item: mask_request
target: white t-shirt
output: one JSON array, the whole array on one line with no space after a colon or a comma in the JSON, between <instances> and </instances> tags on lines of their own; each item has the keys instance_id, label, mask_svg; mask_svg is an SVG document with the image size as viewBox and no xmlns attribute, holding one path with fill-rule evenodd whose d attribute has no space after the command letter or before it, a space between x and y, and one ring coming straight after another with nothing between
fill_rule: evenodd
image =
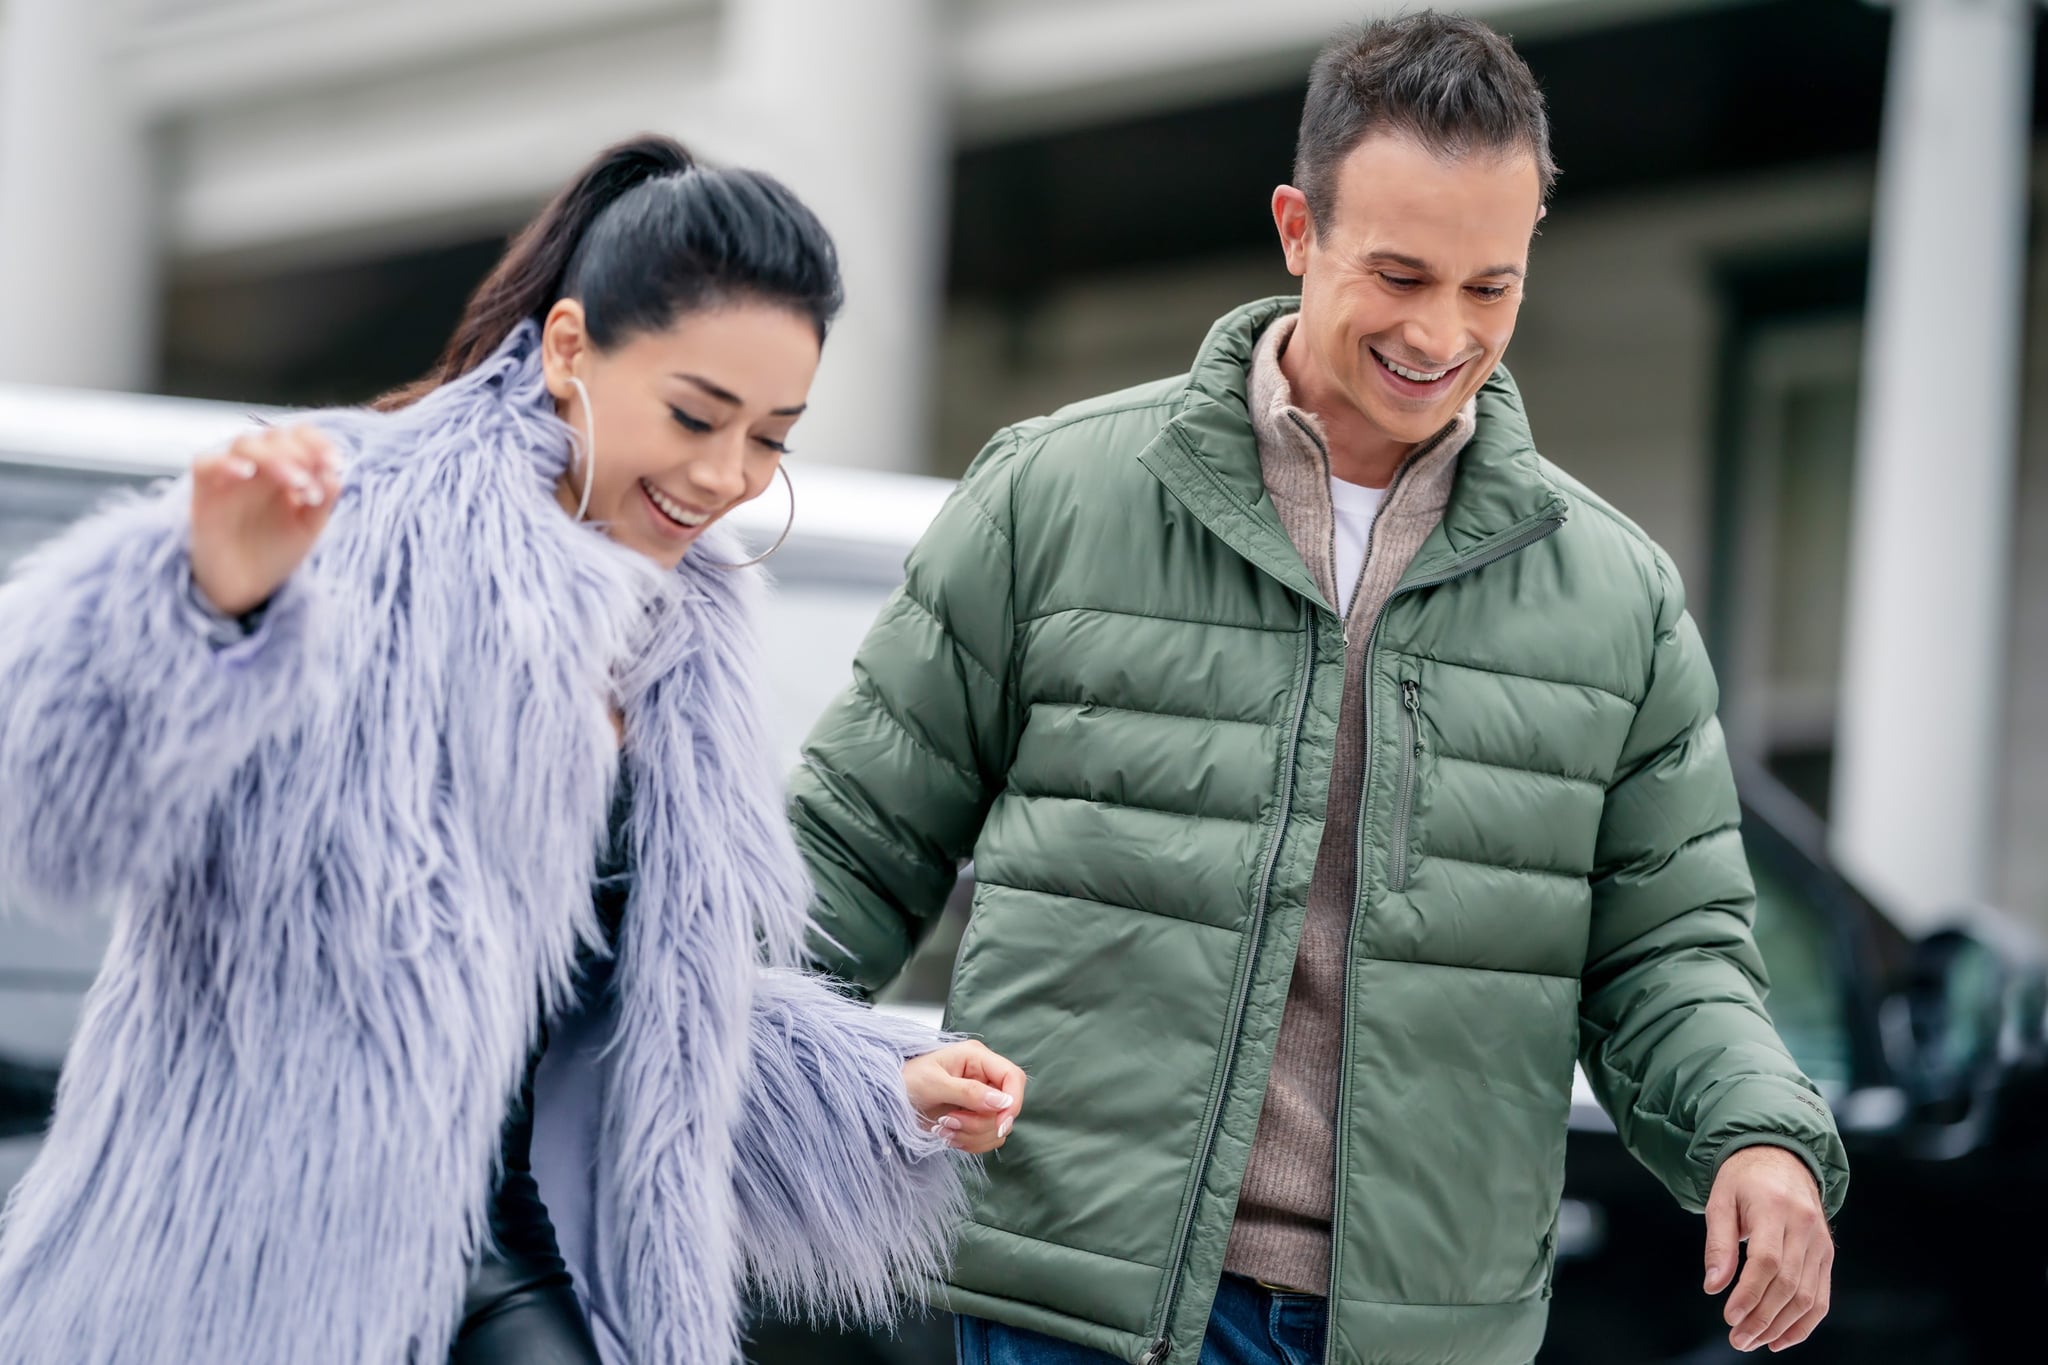
<instances>
[{"instance_id":1,"label":"white t-shirt","mask_svg":"<svg viewBox=\"0 0 2048 1365\"><path fill-rule=\"evenodd\" d=\"M1386 490L1347 482L1333 476L1330 480L1332 502L1335 515L1335 585L1340 613L1348 617L1364 564L1373 522Z\"/></svg>"}]
</instances>

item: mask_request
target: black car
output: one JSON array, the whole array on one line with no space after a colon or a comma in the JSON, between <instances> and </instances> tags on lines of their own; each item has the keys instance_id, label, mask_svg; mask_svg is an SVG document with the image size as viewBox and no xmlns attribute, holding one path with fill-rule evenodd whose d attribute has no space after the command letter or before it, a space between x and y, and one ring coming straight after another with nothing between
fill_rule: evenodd
<instances>
[{"instance_id":1,"label":"black car","mask_svg":"<svg viewBox=\"0 0 2048 1365\"><path fill-rule=\"evenodd\" d=\"M1762 773L1744 772L1744 838L1758 886L1757 937L1774 981L1769 1006L1785 1040L1834 1106L1853 1174L1839 1224L1832 1312L1797 1356L1816 1365L1952 1365L2039 1360L2044 1354L2040 1311L2048 1292L2048 1066L2048 979L2036 941L1989 911L1916 940L1901 931L1833 867L1823 852L1821 826L1805 807ZM1621 1146L1604 1114L1575 1105L1566 1181L1568 1233L1555 1281L1552 1324L1540 1365L1696 1365L1737 1359L1715 1302L1702 1295L1704 1221L1683 1212Z\"/></svg>"}]
</instances>

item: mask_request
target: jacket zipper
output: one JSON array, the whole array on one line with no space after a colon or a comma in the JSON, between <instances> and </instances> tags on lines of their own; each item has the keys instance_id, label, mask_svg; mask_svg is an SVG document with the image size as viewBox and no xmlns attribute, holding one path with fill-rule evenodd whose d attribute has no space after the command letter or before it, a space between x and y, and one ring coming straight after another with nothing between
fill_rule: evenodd
<instances>
[{"instance_id":1,"label":"jacket zipper","mask_svg":"<svg viewBox=\"0 0 2048 1365\"><path fill-rule=\"evenodd\" d=\"M1478 570L1552 534L1565 523L1562 515L1544 518L1467 560L1456 562L1437 575L1397 586L1375 619L1365 647L1363 659L1366 772L1361 783L1352 917L1347 929L1342 988L1343 1020L1340 1043L1339 1092L1333 1135L1335 1154L1329 1278L1326 1302L1337 1298L1342 1252L1341 1222L1346 1170L1345 1116L1350 1108L1353 1013L1351 1006L1351 977L1358 927L1358 881L1365 872L1365 794L1370 791L1373 764L1371 688L1372 668L1380 626L1393 602L1405 594L1442 584ZM1326 1333L1324 1365L1332 1365L1337 1334L1333 1321Z\"/></svg>"},{"instance_id":2,"label":"jacket zipper","mask_svg":"<svg viewBox=\"0 0 2048 1365\"><path fill-rule=\"evenodd\" d=\"M1404 679L1401 684L1406 730L1401 777L1390 840L1390 888L1396 891L1405 890L1408 876L1408 843L1417 767L1422 747L1419 687L1418 682Z\"/></svg>"},{"instance_id":3,"label":"jacket zipper","mask_svg":"<svg viewBox=\"0 0 2048 1365\"><path fill-rule=\"evenodd\" d=\"M1154 1341L1139 1359L1139 1365L1161 1365L1170 1351L1169 1332L1172 1315L1177 1303L1194 1219L1229 1087L1261 939L1271 885L1291 811L1294 767L1313 678L1317 637L1315 608L1304 603L1307 623L1306 644L1295 701L1287 759L1282 769L1277 820L1255 896L1249 934L1250 940L1234 998L1217 1093L1213 1098L1188 1197L1177 1230L1167 1276L1167 1295Z\"/></svg>"}]
</instances>

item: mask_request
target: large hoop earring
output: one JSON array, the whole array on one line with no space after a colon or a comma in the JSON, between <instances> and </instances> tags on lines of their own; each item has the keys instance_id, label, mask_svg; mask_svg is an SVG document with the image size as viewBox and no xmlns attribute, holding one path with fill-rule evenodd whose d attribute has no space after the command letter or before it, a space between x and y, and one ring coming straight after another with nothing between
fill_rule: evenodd
<instances>
[{"instance_id":1,"label":"large hoop earring","mask_svg":"<svg viewBox=\"0 0 2048 1365\"><path fill-rule=\"evenodd\" d=\"M707 561L712 567L729 571L741 569L760 564L778 552L787 540L793 528L795 513L795 498L793 481L788 472L786 462L778 462L777 469L787 488L789 500L789 515L781 534L770 548L762 554L746 560L734 563Z\"/></svg>"},{"instance_id":2,"label":"large hoop earring","mask_svg":"<svg viewBox=\"0 0 2048 1365\"><path fill-rule=\"evenodd\" d=\"M567 381L576 389L585 411L585 429L583 433L583 473L582 488L575 517L579 523L585 519L590 500L594 479L594 409L584 382L578 377L570 376Z\"/></svg>"}]
</instances>

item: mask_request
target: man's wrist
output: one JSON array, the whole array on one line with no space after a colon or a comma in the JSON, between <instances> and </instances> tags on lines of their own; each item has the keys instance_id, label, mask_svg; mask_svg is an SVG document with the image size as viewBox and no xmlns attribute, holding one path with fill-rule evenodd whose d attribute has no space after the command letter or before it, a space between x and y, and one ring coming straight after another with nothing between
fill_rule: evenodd
<instances>
[{"instance_id":1,"label":"man's wrist","mask_svg":"<svg viewBox=\"0 0 2048 1365\"><path fill-rule=\"evenodd\" d=\"M1823 1207L1826 1203L1826 1187L1824 1177L1814 1156L1792 1139L1776 1135L1757 1135L1731 1142L1724 1150L1716 1165L1716 1178L1732 1162L1744 1157L1749 1162L1776 1160L1794 1161L1806 1172Z\"/></svg>"}]
</instances>

